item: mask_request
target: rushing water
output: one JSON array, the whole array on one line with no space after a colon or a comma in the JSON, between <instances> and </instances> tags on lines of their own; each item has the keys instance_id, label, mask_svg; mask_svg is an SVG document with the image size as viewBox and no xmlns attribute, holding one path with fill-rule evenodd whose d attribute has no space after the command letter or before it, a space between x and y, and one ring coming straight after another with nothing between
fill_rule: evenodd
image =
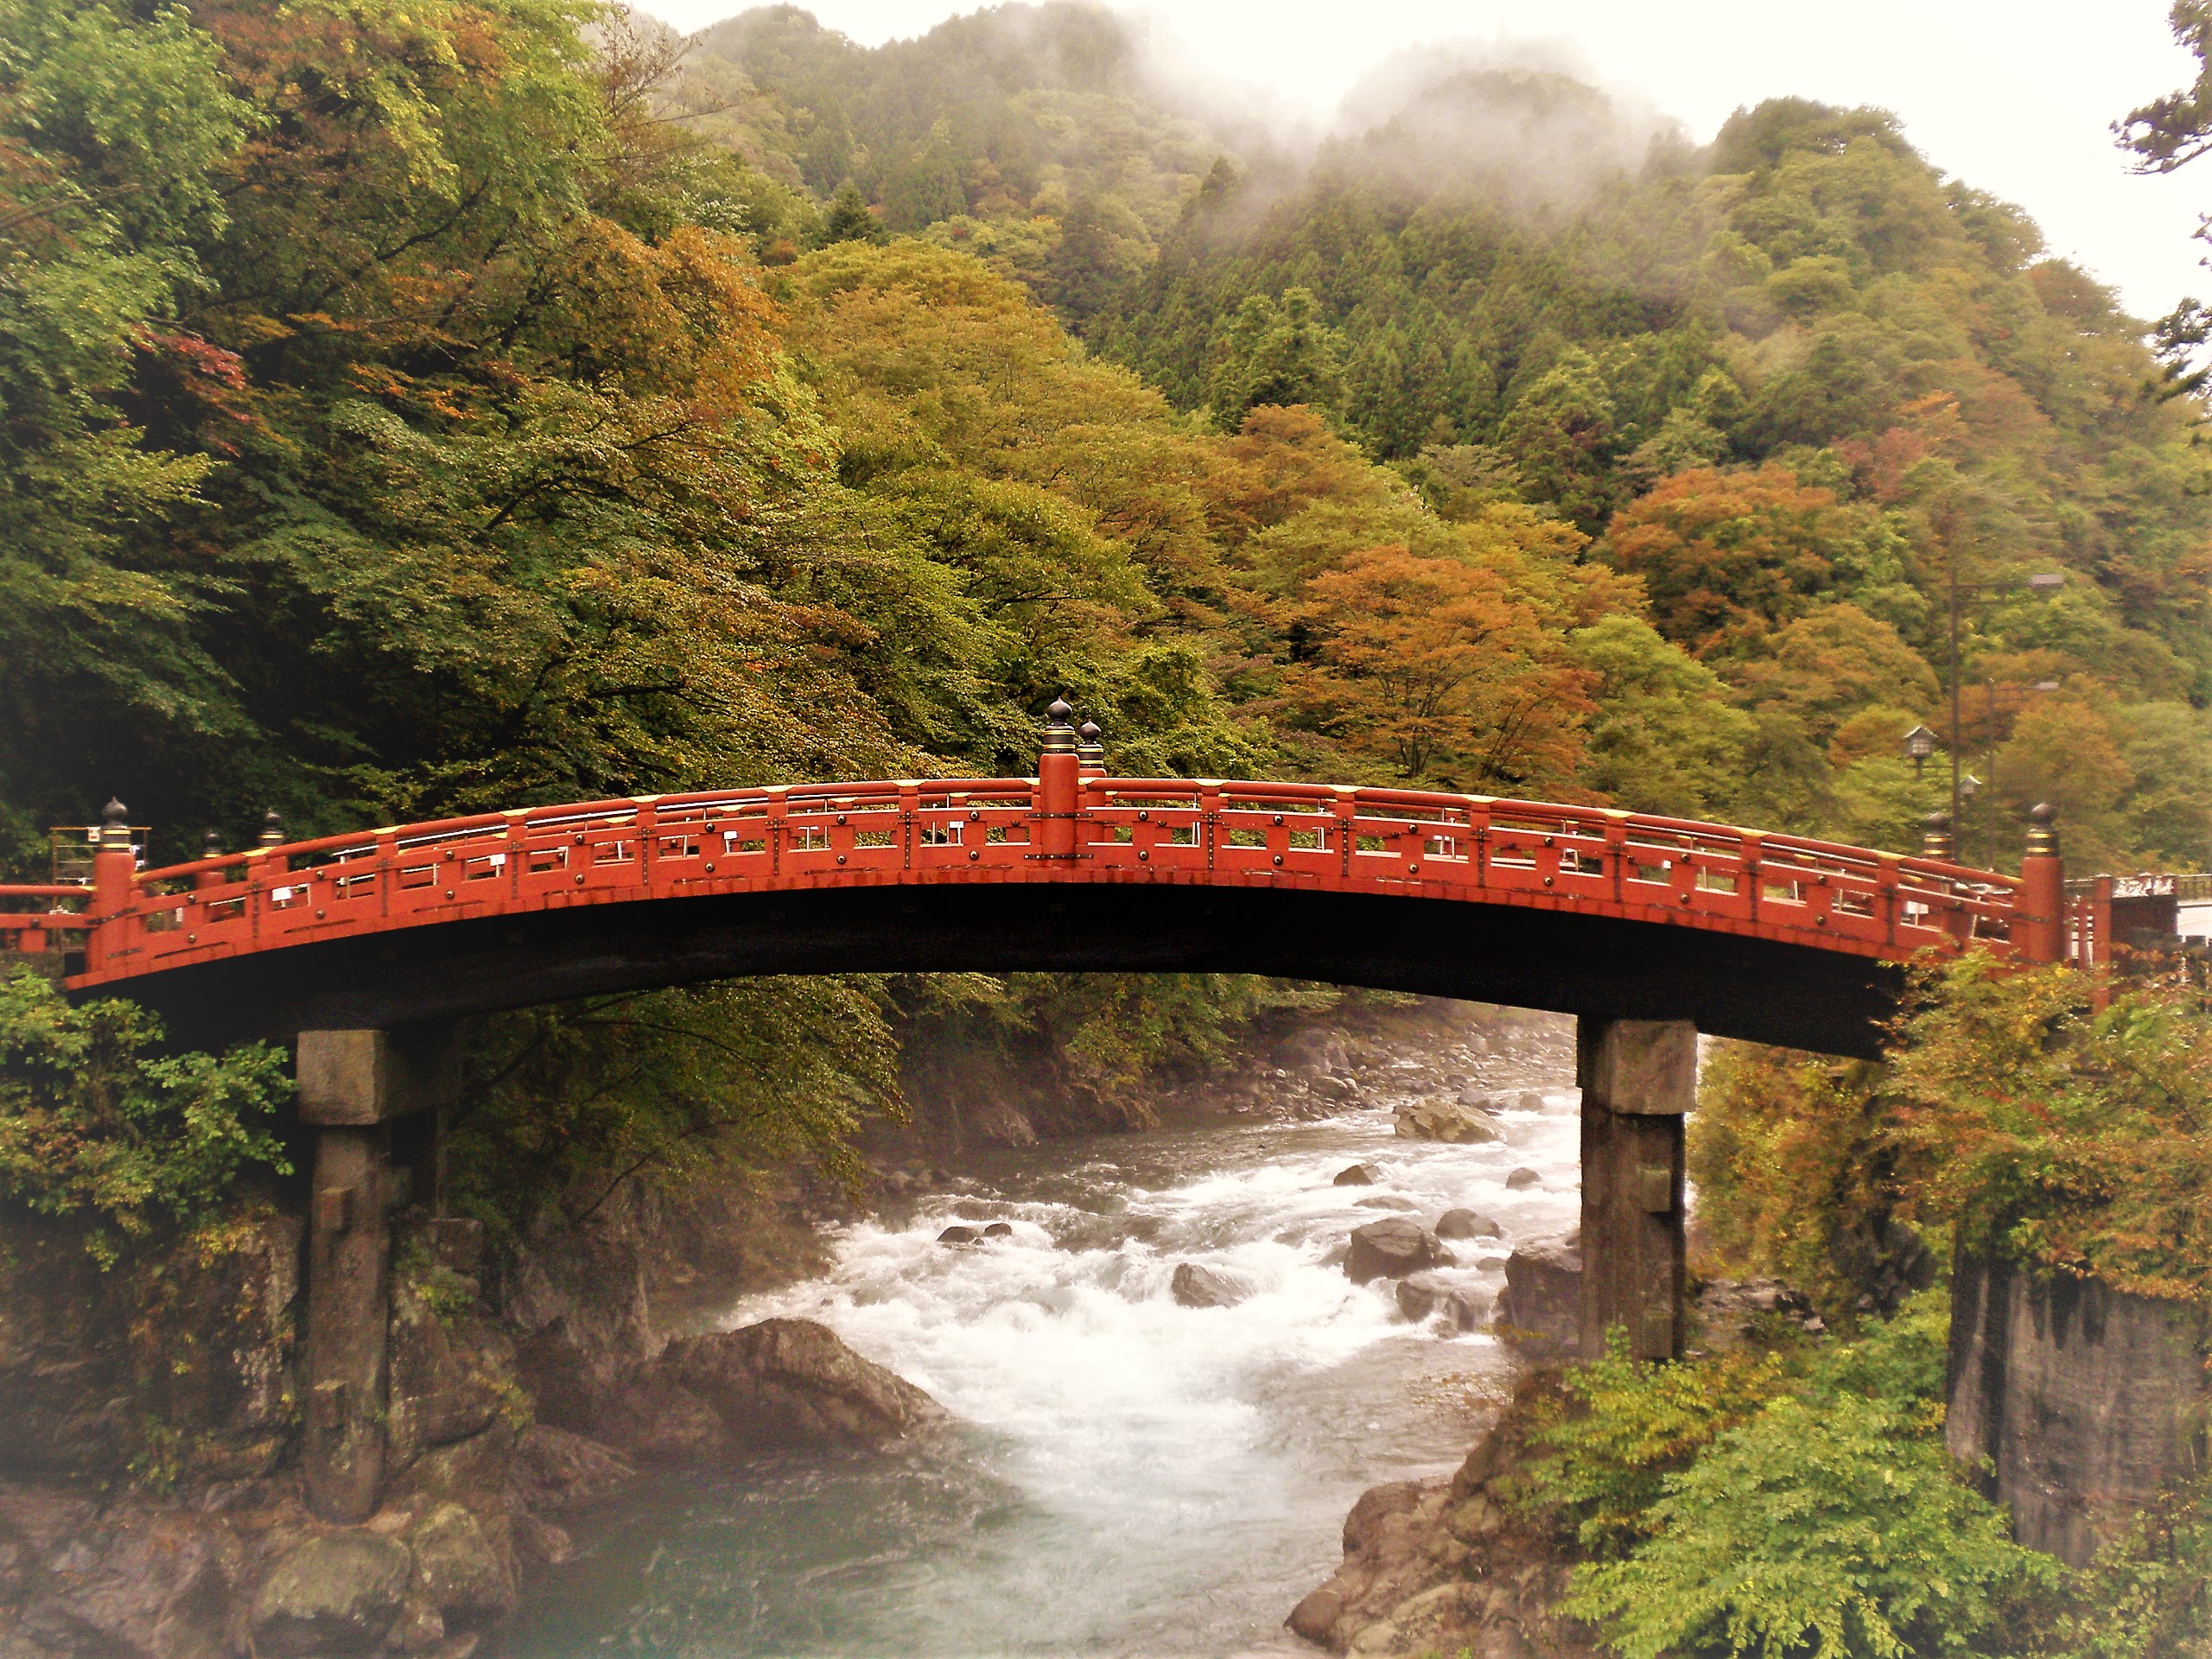
<instances>
[{"instance_id":1,"label":"rushing water","mask_svg":"<svg viewBox=\"0 0 2212 1659\"><path fill-rule=\"evenodd\" d=\"M1572 1094L1551 1091L1544 1110L1506 1113L1503 1142L1467 1147L1395 1140L1381 1110L1300 1125L1200 1128L1045 1145L974 1164L963 1190L842 1232L830 1274L731 1309L729 1325L779 1314L816 1319L940 1400L960 1421L941 1440L889 1455L787 1456L721 1476L658 1479L577 1526L586 1554L550 1585L514 1644L522 1659L556 1659L611 1650L688 1656L1216 1656L1300 1650L1280 1624L1290 1605L1334 1568L1343 1514L1366 1485L1446 1470L1464 1454L1476 1409L1501 1389L1506 1361L1487 1335L1447 1336L1401 1318L1388 1284L1353 1287L1339 1264L1349 1230L1390 1212L1425 1220L1463 1205L1498 1220L1509 1240L1559 1233L1574 1224L1577 1143ZM1184 1308L1168 1293L1173 1267L1186 1260L1236 1275L1253 1294L1231 1308ZM1502 1246L1465 1241L1456 1247L1469 1284L1490 1295L1502 1284ZM1009 1222L1013 1236L963 1248L935 1243L951 1222ZM1383 1184L1338 1188L1332 1177L1356 1159L1381 1165ZM1541 1186L1509 1191L1504 1178L1518 1166L1540 1173Z\"/></svg>"}]
</instances>

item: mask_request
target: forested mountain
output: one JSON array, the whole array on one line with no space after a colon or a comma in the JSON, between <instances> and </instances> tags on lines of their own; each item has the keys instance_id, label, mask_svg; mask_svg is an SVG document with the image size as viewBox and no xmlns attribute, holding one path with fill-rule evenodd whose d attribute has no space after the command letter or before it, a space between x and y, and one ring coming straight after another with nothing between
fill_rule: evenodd
<instances>
[{"instance_id":1,"label":"forested mountain","mask_svg":"<svg viewBox=\"0 0 2212 1659\"><path fill-rule=\"evenodd\" d=\"M906 232L980 255L1208 428L1235 432L1252 410L1300 406L1416 490L1421 526L1354 533L1421 561L1423 535L1504 505L1529 505L1568 534L1554 553L1562 569L1599 565L1637 579L1643 599L1609 603L1605 635L1566 649L1541 702L1561 731L1551 770L1471 769L1473 734L1399 747L1391 769L1502 788L1583 788L1623 801L1905 844L1934 799L1896 758L1897 736L1923 717L1947 731L1951 586L1961 590L1962 746L1986 788L1963 830L1975 855L2004 859L2026 804L2056 799L2088 861L2192 866L2207 861L2207 525L2196 399L2178 397L2107 291L2043 250L2024 214L1930 168L1887 116L1781 99L1738 114L1708 148L1565 75L1446 53L1376 76L1346 104L1353 127L1304 159L1193 128L1187 93L1162 92L1128 25L1083 7L998 8L871 53L783 8L753 12L705 33L686 66L688 107L711 79L754 117L711 116L753 164L877 212L814 235ZM1382 752L1379 724L1310 694L1309 664L1361 646L1313 620L1343 601L1339 572L1268 569L1261 546L1231 562L1270 613L1230 605L1206 627L1230 699L1268 717L1284 765ZM1038 112L1074 98L1110 101L1122 148ZM919 224L917 159L928 149L944 190ZM1106 217L1128 232L1109 248L1092 234Z\"/></svg>"},{"instance_id":2,"label":"forested mountain","mask_svg":"<svg viewBox=\"0 0 2212 1659\"><path fill-rule=\"evenodd\" d=\"M1096 9L1004 7L868 52L785 7L744 14L684 48L650 26L545 0L188 6L0 0L0 820L16 873L37 874L46 824L85 821L112 790L181 857L213 826L238 842L271 805L301 835L500 805L785 779L1028 767L1041 706L1063 691L1102 721L1123 770L1389 779L1660 808L1908 847L1940 794L1896 753L1904 728L1944 716L1948 582L1964 584L1965 742L1994 777L1967 826L1970 854L2008 861L2029 801L2059 801L2076 868L2207 862L2208 518L2197 419L2106 291L2040 252L2024 217L1934 173L1885 116L1778 100L1738 116L1705 151L1566 77L1447 58L1363 93L1366 125L1303 157L1261 147L1156 85L1141 41ZM1156 1046L1193 1040L1233 998L1217 987L1142 1026ZM1111 1071L1122 990L1093 988L1065 1007Z\"/></svg>"},{"instance_id":3,"label":"forested mountain","mask_svg":"<svg viewBox=\"0 0 2212 1659\"><path fill-rule=\"evenodd\" d=\"M672 107L693 112L693 128L733 147L768 178L805 193L779 228L820 235L808 202L834 203L847 186L846 213L873 202L882 230L982 255L1071 317L1088 316L1104 304L1116 285L1147 269L1223 145L1198 123L1163 106L1147 69L1144 42L1131 23L1090 4L1001 7L947 22L922 37L864 50L791 5L753 10L700 32L665 88ZM771 237L762 249L772 262L785 253Z\"/></svg>"}]
</instances>

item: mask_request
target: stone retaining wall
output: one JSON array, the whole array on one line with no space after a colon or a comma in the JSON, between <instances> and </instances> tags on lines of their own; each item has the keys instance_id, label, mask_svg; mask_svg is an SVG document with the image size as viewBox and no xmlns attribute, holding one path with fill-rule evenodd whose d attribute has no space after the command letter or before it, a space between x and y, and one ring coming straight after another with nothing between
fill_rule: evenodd
<instances>
[{"instance_id":1,"label":"stone retaining wall","mask_svg":"<svg viewBox=\"0 0 2212 1659\"><path fill-rule=\"evenodd\" d=\"M2205 1320L2196 1308L2119 1292L2096 1281L2042 1278L2004 1261L1967 1256L1958 1263L1954 1284L1946 1435L1949 1451L1961 1460L1989 1462L1991 1495L2012 1509L2017 1540L2081 1567L2163 1487L2204 1467L2207 1390Z\"/></svg>"}]
</instances>

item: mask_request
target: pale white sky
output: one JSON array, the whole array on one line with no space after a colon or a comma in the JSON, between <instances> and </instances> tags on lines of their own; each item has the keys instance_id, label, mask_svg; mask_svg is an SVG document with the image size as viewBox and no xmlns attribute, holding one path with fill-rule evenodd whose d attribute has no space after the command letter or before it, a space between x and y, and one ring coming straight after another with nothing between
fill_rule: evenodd
<instances>
[{"instance_id":1,"label":"pale white sky","mask_svg":"<svg viewBox=\"0 0 2212 1659\"><path fill-rule=\"evenodd\" d=\"M1888 108L1902 117L1908 137L1941 168L2030 210L2056 252L2079 261L2145 318L2164 314L2183 292L2212 299L2212 281L2190 237L2201 213L2212 209L2212 158L2166 180L2131 176L2107 129L2130 108L2187 81L2194 65L2168 34L2165 0L1559 0L1545 5L1500 0L1177 0L1172 6L1131 5L1162 21L1200 66L1226 78L1267 86L1324 115L1367 67L1395 51L1458 37L1555 39L1572 45L1601 80L1635 89L1706 141L1734 107L1783 93ZM942 19L976 9L936 0L823 0L808 10L864 45L922 33ZM731 0L632 0L643 10L688 30L747 9Z\"/></svg>"}]
</instances>

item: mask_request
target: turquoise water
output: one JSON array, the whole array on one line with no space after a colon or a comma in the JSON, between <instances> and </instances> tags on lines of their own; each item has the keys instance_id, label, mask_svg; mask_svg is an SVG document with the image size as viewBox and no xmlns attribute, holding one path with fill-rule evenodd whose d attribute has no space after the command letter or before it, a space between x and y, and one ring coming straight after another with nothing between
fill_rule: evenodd
<instances>
[{"instance_id":1,"label":"turquoise water","mask_svg":"<svg viewBox=\"0 0 2212 1659\"><path fill-rule=\"evenodd\" d=\"M729 1310L729 1325L778 1314L817 1319L946 1404L959 1425L938 1440L890 1454L780 1456L722 1474L658 1478L570 1523L582 1550L543 1591L505 1649L523 1659L618 1652L675 1656L1208 1656L1309 1651L1280 1627L1289 1607L1335 1567L1343 1516L1365 1486L1452 1468L1506 1378L1505 1356L1486 1335L1451 1335L1402 1319L1386 1286L1353 1287L1338 1264L1348 1230L1385 1212L1433 1217L1464 1205L1497 1217L1510 1238L1560 1233L1574 1224L1577 1133L1571 1094L1553 1092L1546 1111L1508 1113L1502 1144L1461 1147L1397 1141L1380 1110L1289 1128L1211 1128L1045 1145L975 1163L963 1190L841 1233L830 1274ZM1174 1265L1189 1260L1237 1277L1252 1294L1233 1308L1184 1309L1167 1294ZM1462 1249L1459 1276L1484 1300L1499 1287L1500 1248ZM957 1250L934 1242L952 1220L1009 1222L1014 1236ZM1336 1188L1334 1173L1356 1160L1381 1164L1383 1185ZM1540 1171L1541 1187L1509 1192L1503 1178L1519 1165Z\"/></svg>"}]
</instances>

